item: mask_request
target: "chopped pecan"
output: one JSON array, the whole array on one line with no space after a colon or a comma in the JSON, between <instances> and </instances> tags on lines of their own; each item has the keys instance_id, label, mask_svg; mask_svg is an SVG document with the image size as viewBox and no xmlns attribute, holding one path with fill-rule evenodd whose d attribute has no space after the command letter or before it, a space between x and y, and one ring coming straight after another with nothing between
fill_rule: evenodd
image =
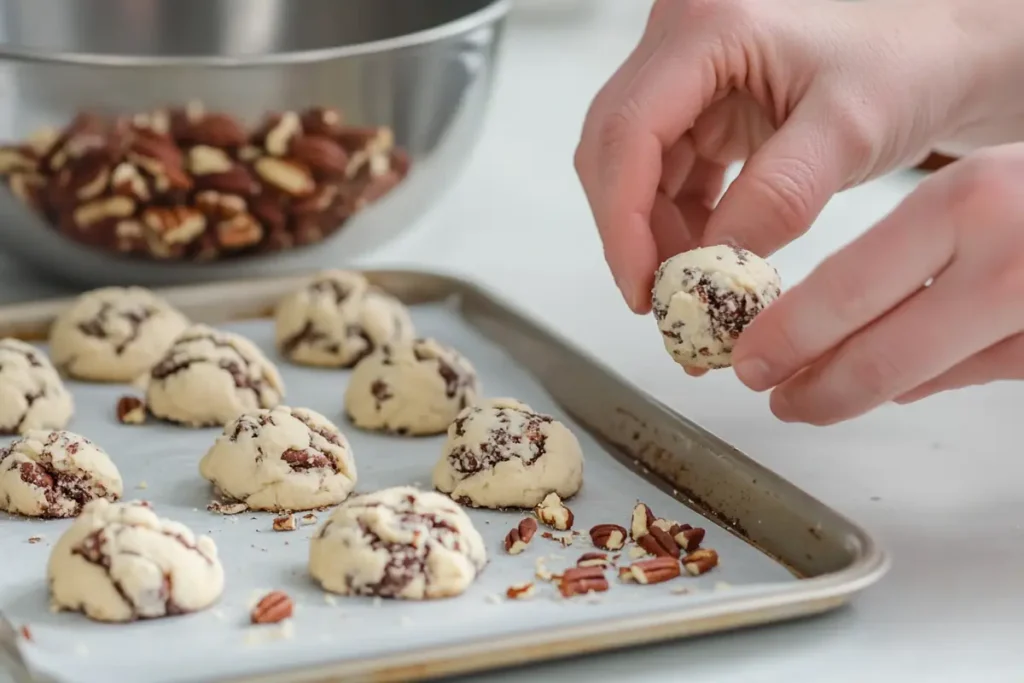
<instances>
[{"instance_id":1,"label":"chopped pecan","mask_svg":"<svg viewBox=\"0 0 1024 683\"><path fill-rule=\"evenodd\" d=\"M605 553L594 552L584 553L579 557L576 563L576 567L597 567L605 570L613 564Z\"/></svg>"},{"instance_id":2,"label":"chopped pecan","mask_svg":"<svg viewBox=\"0 0 1024 683\"><path fill-rule=\"evenodd\" d=\"M548 526L554 529L562 531L568 530L572 527L574 519L572 511L566 507L557 493L553 492L547 495L535 509L535 513L539 521Z\"/></svg>"},{"instance_id":3,"label":"chopped pecan","mask_svg":"<svg viewBox=\"0 0 1024 683\"><path fill-rule=\"evenodd\" d=\"M294 607L294 602L287 594L281 591L272 591L263 597L256 605L251 612L250 616L252 624L266 624L277 623L289 618L293 615Z\"/></svg>"},{"instance_id":4,"label":"chopped pecan","mask_svg":"<svg viewBox=\"0 0 1024 683\"><path fill-rule=\"evenodd\" d=\"M132 396L122 396L119 400L116 407L117 420L123 424L129 424L136 425L144 423L146 418L146 410L145 403L139 398Z\"/></svg>"},{"instance_id":5,"label":"chopped pecan","mask_svg":"<svg viewBox=\"0 0 1024 683\"><path fill-rule=\"evenodd\" d=\"M273 530L279 532L294 531L297 527L295 518L293 514L287 514L274 518L273 523Z\"/></svg>"},{"instance_id":6,"label":"chopped pecan","mask_svg":"<svg viewBox=\"0 0 1024 683\"><path fill-rule=\"evenodd\" d=\"M648 532L636 539L636 543L650 554L659 557L670 557L676 559L680 556L680 548L670 534L659 527L655 526L651 526Z\"/></svg>"},{"instance_id":7,"label":"chopped pecan","mask_svg":"<svg viewBox=\"0 0 1024 683\"><path fill-rule=\"evenodd\" d=\"M625 582L633 582L641 584L652 584L661 583L679 577L681 573L680 563L675 559L668 557L659 557L640 561L619 569L619 579Z\"/></svg>"},{"instance_id":8,"label":"chopped pecan","mask_svg":"<svg viewBox=\"0 0 1024 683\"><path fill-rule=\"evenodd\" d=\"M621 549L625 543L627 535L626 529L618 525L612 524L600 524L591 528L589 533L592 541L596 547L612 551Z\"/></svg>"},{"instance_id":9,"label":"chopped pecan","mask_svg":"<svg viewBox=\"0 0 1024 683\"><path fill-rule=\"evenodd\" d=\"M519 522L517 527L508 532L504 542L504 548L508 554L518 554L524 551L532 539L538 529L537 522L531 518L525 518Z\"/></svg>"},{"instance_id":10,"label":"chopped pecan","mask_svg":"<svg viewBox=\"0 0 1024 683\"><path fill-rule=\"evenodd\" d=\"M506 591L506 596L508 599L515 600L527 599L531 597L535 594L535 586L533 582L524 582L510 585Z\"/></svg>"},{"instance_id":11,"label":"chopped pecan","mask_svg":"<svg viewBox=\"0 0 1024 683\"><path fill-rule=\"evenodd\" d=\"M316 183L309 169L303 164L295 160L273 157L262 157L254 163L256 173L267 183L291 196L298 197L307 197L316 190Z\"/></svg>"},{"instance_id":12,"label":"chopped pecan","mask_svg":"<svg viewBox=\"0 0 1024 683\"><path fill-rule=\"evenodd\" d=\"M689 574L695 576L701 575L709 571L719 564L719 556L715 550L709 548L705 549L699 549L685 556L682 561L684 567Z\"/></svg>"},{"instance_id":13,"label":"chopped pecan","mask_svg":"<svg viewBox=\"0 0 1024 683\"><path fill-rule=\"evenodd\" d=\"M697 548L703 540L705 535L705 529L698 527L694 528L687 524L681 524L669 531L683 552L689 552Z\"/></svg>"},{"instance_id":14,"label":"chopped pecan","mask_svg":"<svg viewBox=\"0 0 1024 683\"><path fill-rule=\"evenodd\" d=\"M563 574L559 583L559 591L565 597L569 597L586 594L592 592L606 592L610 587L601 567L575 567L566 570Z\"/></svg>"},{"instance_id":15,"label":"chopped pecan","mask_svg":"<svg viewBox=\"0 0 1024 683\"><path fill-rule=\"evenodd\" d=\"M654 523L656 518L650 508L642 502L638 502L635 506L632 513L630 530L631 538L635 541L647 533L649 529Z\"/></svg>"}]
</instances>

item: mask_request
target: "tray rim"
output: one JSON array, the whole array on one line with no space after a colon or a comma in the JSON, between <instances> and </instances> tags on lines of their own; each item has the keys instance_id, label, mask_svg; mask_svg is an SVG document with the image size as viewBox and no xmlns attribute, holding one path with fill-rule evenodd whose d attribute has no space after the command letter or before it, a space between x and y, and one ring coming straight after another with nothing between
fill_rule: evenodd
<instances>
[{"instance_id":1,"label":"tray rim","mask_svg":"<svg viewBox=\"0 0 1024 683\"><path fill-rule=\"evenodd\" d=\"M491 288L450 272L417 268L349 268L373 280L397 277L429 278L451 295L468 294L483 298L522 325L532 328L632 389L639 397L728 445L746 465L773 478L815 504L846 526L846 534L859 550L854 560L839 570L789 583L767 585L756 593L730 596L723 590L721 599L694 606L681 599L677 609L668 609L568 626L558 626L510 636L488 637L458 644L419 649L396 655L373 656L257 674L219 679L223 683L269 683L273 681L318 682L339 679L385 681L431 680L443 676L458 675L619 649L632 645L649 644L797 619L832 611L848 603L853 596L880 580L891 567L891 556L867 530L700 425L691 422L548 325L531 317L524 309ZM219 292L250 292L254 289L280 289L300 284L311 276L310 272L292 275L225 280L151 289L189 314L189 308L210 304ZM77 295L0 305L0 324L41 325L72 302ZM0 658L28 681L50 681L29 670L17 647L17 629L0 613ZM228 320L266 317L269 311Z\"/></svg>"}]
</instances>

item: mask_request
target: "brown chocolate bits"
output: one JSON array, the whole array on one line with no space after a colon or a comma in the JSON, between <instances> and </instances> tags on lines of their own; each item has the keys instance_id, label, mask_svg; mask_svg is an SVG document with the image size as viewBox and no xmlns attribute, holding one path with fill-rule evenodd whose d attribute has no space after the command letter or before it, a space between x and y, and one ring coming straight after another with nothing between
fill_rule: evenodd
<instances>
[{"instance_id":1,"label":"brown chocolate bits","mask_svg":"<svg viewBox=\"0 0 1024 683\"><path fill-rule=\"evenodd\" d=\"M291 617L294 611L294 602L287 594L281 591L272 591L263 597L251 611L250 617L253 624L269 624L281 622Z\"/></svg>"},{"instance_id":2,"label":"brown chocolate bits","mask_svg":"<svg viewBox=\"0 0 1024 683\"><path fill-rule=\"evenodd\" d=\"M531 518L524 518L515 529L512 529L507 535L504 542L504 547L507 553L513 555L523 552L527 547L538 529L537 522Z\"/></svg>"}]
</instances>

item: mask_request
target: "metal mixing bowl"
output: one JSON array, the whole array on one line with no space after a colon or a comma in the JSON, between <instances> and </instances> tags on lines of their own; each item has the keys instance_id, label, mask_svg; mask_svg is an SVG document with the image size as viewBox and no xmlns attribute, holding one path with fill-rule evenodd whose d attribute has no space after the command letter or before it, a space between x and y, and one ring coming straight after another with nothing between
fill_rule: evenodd
<instances>
[{"instance_id":1,"label":"metal mixing bowl","mask_svg":"<svg viewBox=\"0 0 1024 683\"><path fill-rule=\"evenodd\" d=\"M2 187L0 191L0 247L51 276L85 287L129 283L151 286L286 273L339 265L380 246L414 224L425 209L446 190L475 142L491 91L497 51L511 0L0 0L0 141L19 141L41 126L63 127L81 109L121 115L196 100L254 125L266 113L320 106L338 107L353 124L388 125L412 160L412 171L397 188L347 222L341 230L318 245L206 263L140 261L84 246L64 237Z\"/></svg>"}]
</instances>

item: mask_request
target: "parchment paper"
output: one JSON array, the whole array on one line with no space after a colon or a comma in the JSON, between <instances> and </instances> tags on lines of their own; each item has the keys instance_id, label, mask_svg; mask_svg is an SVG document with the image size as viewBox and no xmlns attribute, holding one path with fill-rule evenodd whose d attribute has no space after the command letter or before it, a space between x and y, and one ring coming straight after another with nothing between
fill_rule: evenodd
<instances>
[{"instance_id":1,"label":"parchment paper","mask_svg":"<svg viewBox=\"0 0 1024 683\"><path fill-rule=\"evenodd\" d=\"M654 488L626 466L619 463L562 412L535 380L519 369L503 351L468 326L451 306L417 306L412 313L420 335L436 337L462 351L478 369L486 396L512 396L569 424L580 440L586 457L584 488L570 503L580 535L569 548L537 536L524 554L508 557L500 544L523 514L474 511L469 513L488 544L490 564L465 595L453 599L419 603L363 598L327 598L306 572L308 541L329 512L317 513L320 523L290 532L273 532L269 513L248 513L228 518L205 510L213 493L198 473L198 461L221 430L193 430L150 421L144 426L119 425L113 412L119 396L132 392L128 387L69 383L76 400L76 414L68 428L94 439L111 455L125 480L125 497L149 500L159 515L180 521L216 540L227 576L224 596L214 608L198 614L118 625L96 624L75 613L50 613L44 570L50 549L70 521L34 521L0 515L0 550L6 558L0 577L0 608L16 628L27 623L34 639L20 647L30 665L61 681L130 681L137 683L208 680L330 662L503 637L546 626L568 626L594 620L651 613L720 599L729 591L757 590L760 585L796 580L785 568ZM705 545L720 552L721 566L699 578L685 577L655 586L622 585L609 571L611 590L598 596L561 600L554 586L537 581L538 595L529 601L507 601L503 594L510 584L534 579L535 559L544 556L549 570L558 571L592 548L586 532L592 525L611 521L627 527L631 508L638 499L648 503L657 515L707 528ZM278 363L286 383L286 405L312 407L337 423L352 443L359 473L358 491L410 484L430 488L430 473L440 453L444 436L412 439L362 433L347 423L341 412L348 371L307 369L288 364L275 353L271 321L249 321L221 326L248 336ZM283 628L248 625L249 611L254 599L269 589L283 589L298 605L289 636ZM41 543L29 544L31 536L43 536Z\"/></svg>"}]
</instances>

